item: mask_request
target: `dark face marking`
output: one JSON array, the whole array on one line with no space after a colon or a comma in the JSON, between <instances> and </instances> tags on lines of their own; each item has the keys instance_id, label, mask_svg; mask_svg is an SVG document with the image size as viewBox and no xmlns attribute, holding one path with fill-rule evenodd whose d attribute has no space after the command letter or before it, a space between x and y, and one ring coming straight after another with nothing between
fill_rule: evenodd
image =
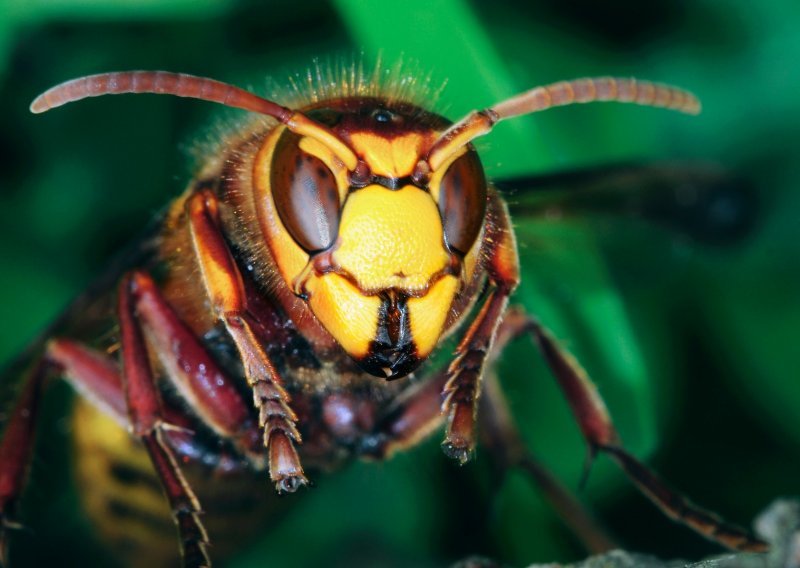
<instances>
[{"instance_id":1,"label":"dark face marking","mask_svg":"<svg viewBox=\"0 0 800 568\"><path fill-rule=\"evenodd\" d=\"M300 109L308 117L329 127L346 142L352 132L372 132L387 136L400 136L413 132L424 132L432 130L443 130L452 123L447 119L410 103L398 101L391 101L375 97L350 97L328 101Z\"/></svg>"},{"instance_id":2,"label":"dark face marking","mask_svg":"<svg viewBox=\"0 0 800 568\"><path fill-rule=\"evenodd\" d=\"M380 307L378 327L376 337L370 344L368 355L356 361L362 369L375 376L391 380L403 377L412 372L422 362L416 355L416 348L411 333L408 313L407 296L394 290L390 290L380 295L382 302Z\"/></svg>"}]
</instances>

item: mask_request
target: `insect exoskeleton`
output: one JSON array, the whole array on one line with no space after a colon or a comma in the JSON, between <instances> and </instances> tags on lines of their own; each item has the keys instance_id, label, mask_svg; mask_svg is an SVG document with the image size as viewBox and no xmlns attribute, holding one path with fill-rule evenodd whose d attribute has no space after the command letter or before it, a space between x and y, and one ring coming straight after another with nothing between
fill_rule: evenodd
<instances>
[{"instance_id":1,"label":"insect exoskeleton","mask_svg":"<svg viewBox=\"0 0 800 568\"><path fill-rule=\"evenodd\" d=\"M694 113L700 110L696 97L677 88L631 79L582 79L538 87L453 123L421 106L376 90L346 89L294 110L222 82L185 75L140 71L96 75L63 83L38 97L30 108L36 113L86 97L119 93L161 93L212 101L274 118L228 140L223 155L214 156L170 209L153 237L150 251L110 278L117 286L70 308L71 318L110 318L111 344L89 345L84 337L60 330L44 345L23 386L0 441L0 563L5 543L5 527L23 488L32 442L36 404L44 377L55 372L66 379L99 411L129 429L141 443L138 450L165 492L178 528L185 566L208 566L207 534L199 515L201 504L183 473L181 464L200 463L233 471L266 469L279 492L291 492L308 483L304 466L329 469L351 456L382 457L413 444L445 422L444 452L464 464L474 449L478 400L486 409L483 426L503 467L532 468L497 388L483 382L486 364L513 338L529 334L554 372L592 451L606 451L650 498L667 512L703 534L733 548L760 549L763 544L675 495L622 447L604 403L582 368L536 320L507 305L519 278L514 235L503 198L489 185L471 140L488 133L498 121L560 105L598 101L630 102ZM439 370L428 357L451 331L461 334L450 364ZM421 380L400 381L414 370ZM576 520L578 531L591 524Z\"/></svg>"},{"instance_id":2,"label":"insect exoskeleton","mask_svg":"<svg viewBox=\"0 0 800 568\"><path fill-rule=\"evenodd\" d=\"M487 200L487 187L481 164L474 150L462 147L429 179L414 179L415 169L449 122L413 105L372 98L329 101L303 111L306 116L327 127L359 157L353 172L322 142L294 133L283 125L269 134L255 159L253 189L260 228L286 285L307 302L313 313L340 346L370 374L391 379L405 376L427 358L443 333L464 310L464 302L454 302L458 292L473 282Z\"/></svg>"}]
</instances>

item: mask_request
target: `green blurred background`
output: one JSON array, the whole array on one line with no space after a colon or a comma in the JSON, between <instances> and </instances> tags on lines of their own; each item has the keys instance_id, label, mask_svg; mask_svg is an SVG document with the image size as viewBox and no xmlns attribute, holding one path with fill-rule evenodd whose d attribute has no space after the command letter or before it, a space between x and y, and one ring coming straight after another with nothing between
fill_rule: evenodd
<instances>
[{"instance_id":1,"label":"green blurred background","mask_svg":"<svg viewBox=\"0 0 800 568\"><path fill-rule=\"evenodd\" d=\"M723 201L711 215L747 218L744 234L708 240L614 214L516 219L525 282L516 298L555 330L596 379L628 445L694 500L744 525L775 496L797 493L800 465L800 351L794 346L800 324L800 98L800 9L795 1L655 0L651 2L413 0L397 4L351 0L266 3L218 0L0 0L0 291L0 359L5 361L22 347L191 179L193 147L241 115L204 103L161 97L104 98L36 117L26 112L30 100L45 88L71 77L109 70L166 69L208 76L265 91L313 63L361 53L368 63L380 56L390 66L402 57L447 84L438 107L453 119L536 84L587 75L629 75L683 85L702 97L705 112L697 118L622 105L571 107L505 123L479 144L489 176L495 179L623 161L688 160L716 163L756 185L756 194L739 207ZM316 487L298 497L289 514L235 560L236 566L437 566L475 552L512 564L579 559L585 553L524 478L516 474L495 486L484 459L461 469L445 461L433 440L384 464L362 464L316 480ZM16 539L17 566L108 562L93 540L69 489L67 389L61 387L48 400L49 415L25 508L34 534ZM576 488L585 453L581 438L547 371L523 341L502 360L501 378L529 445L569 488ZM698 557L718 550L662 517L601 457L581 495L626 547L672 557Z\"/></svg>"}]
</instances>

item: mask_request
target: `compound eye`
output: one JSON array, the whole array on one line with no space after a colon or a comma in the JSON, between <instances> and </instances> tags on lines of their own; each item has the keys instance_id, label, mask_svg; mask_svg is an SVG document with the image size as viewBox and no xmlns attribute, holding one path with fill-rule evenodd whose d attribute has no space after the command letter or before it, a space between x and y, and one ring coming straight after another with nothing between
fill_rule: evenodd
<instances>
[{"instance_id":1,"label":"compound eye","mask_svg":"<svg viewBox=\"0 0 800 568\"><path fill-rule=\"evenodd\" d=\"M276 146L271 173L273 198L281 220L293 239L307 252L311 254L327 249L334 243L338 233L340 210L340 201L336 181L333 174L321 160L302 151L298 145L299 137L288 132Z\"/></svg>"},{"instance_id":2,"label":"compound eye","mask_svg":"<svg viewBox=\"0 0 800 568\"><path fill-rule=\"evenodd\" d=\"M449 247L462 255L466 255L474 243L483 224L487 203L487 192L485 174L476 153L472 149L452 163L440 181L438 205L443 221L445 237Z\"/></svg>"}]
</instances>

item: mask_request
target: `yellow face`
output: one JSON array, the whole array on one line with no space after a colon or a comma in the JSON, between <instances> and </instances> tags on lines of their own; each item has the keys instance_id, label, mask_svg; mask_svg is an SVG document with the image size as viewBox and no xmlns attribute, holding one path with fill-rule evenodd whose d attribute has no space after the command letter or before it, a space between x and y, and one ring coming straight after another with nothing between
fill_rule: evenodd
<instances>
[{"instance_id":1,"label":"yellow face","mask_svg":"<svg viewBox=\"0 0 800 568\"><path fill-rule=\"evenodd\" d=\"M473 273L485 211L485 180L474 152L460 151L423 186L416 185L409 176L442 130L411 123L411 118L385 110L339 119L340 135L370 170L369 180L355 187L333 155L320 143L277 129L263 147L257 161L255 181L263 196L262 227L271 232L268 240L285 282L306 301L314 315L345 351L369 373L386 378L403 377L429 356L444 332L454 299Z\"/></svg>"},{"instance_id":2,"label":"yellow face","mask_svg":"<svg viewBox=\"0 0 800 568\"><path fill-rule=\"evenodd\" d=\"M451 302L459 288L459 278L447 272L451 257L444 245L443 228L436 204L430 194L412 186L393 191L375 184L350 193L342 211L338 239L331 256L336 270L325 273L311 273L305 285L310 306L321 322L352 356L361 361L369 360L369 370L391 377L407 367L405 361L425 359L439 340Z\"/></svg>"}]
</instances>

